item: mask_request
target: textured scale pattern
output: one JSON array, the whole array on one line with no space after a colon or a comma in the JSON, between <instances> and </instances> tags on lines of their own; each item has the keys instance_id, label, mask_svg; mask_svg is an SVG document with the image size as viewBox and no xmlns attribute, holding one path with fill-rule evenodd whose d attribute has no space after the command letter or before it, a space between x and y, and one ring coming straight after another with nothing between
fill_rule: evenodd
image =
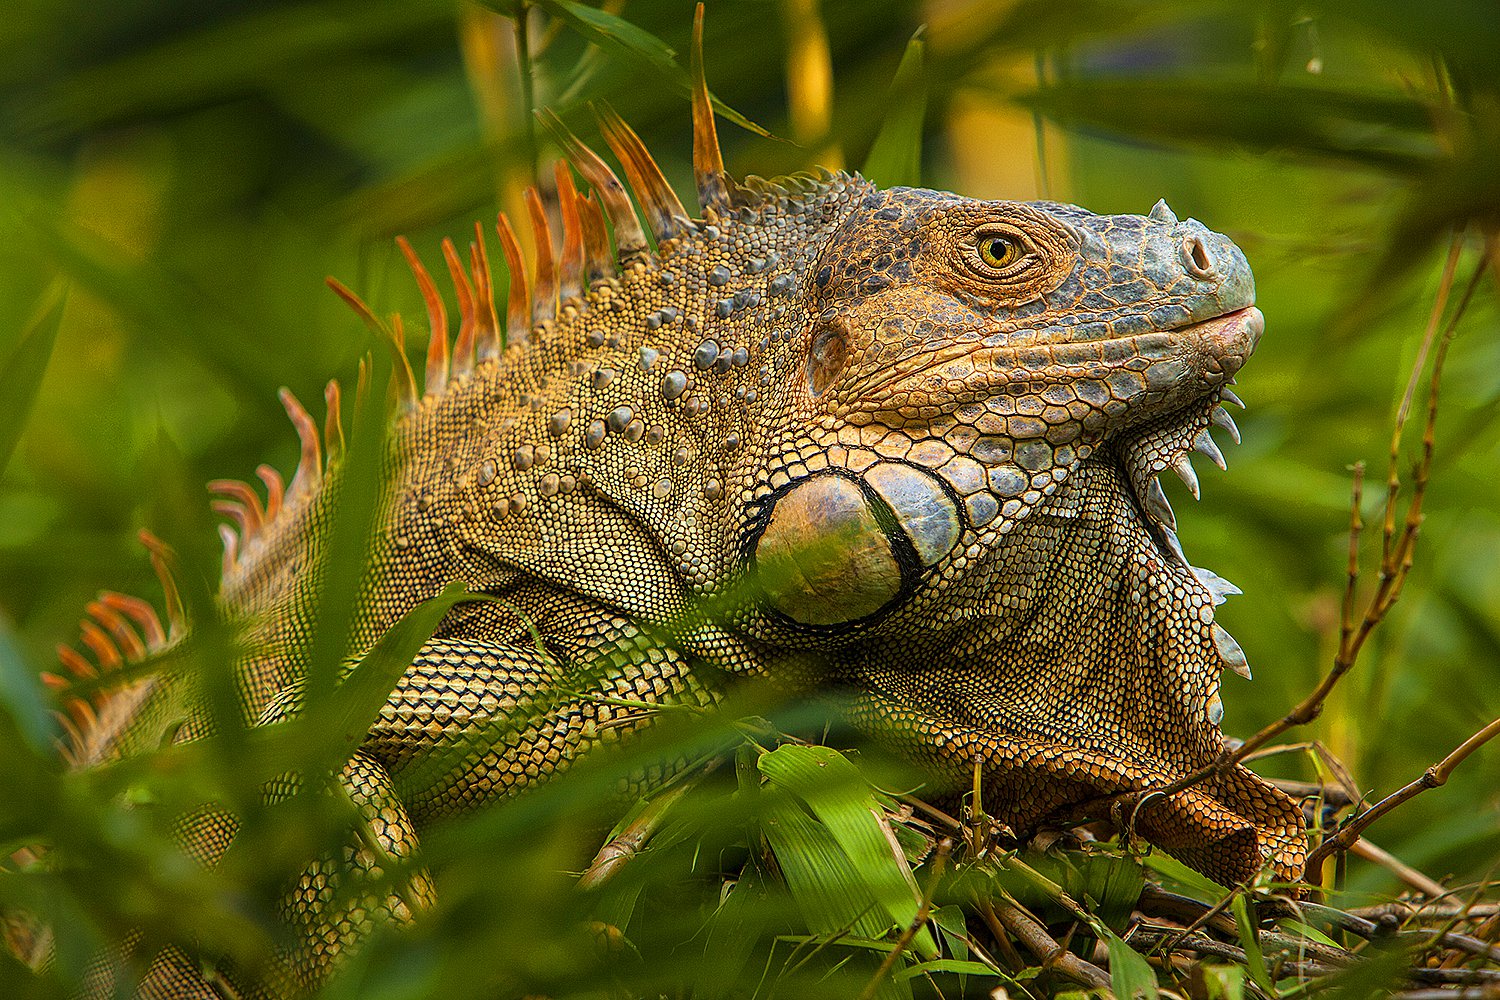
<instances>
[{"instance_id":1,"label":"textured scale pattern","mask_svg":"<svg viewBox=\"0 0 1500 1000\"><path fill-rule=\"evenodd\" d=\"M555 777L590 748L630 737L664 705L711 706L737 677L762 676L796 691L837 692L851 721L920 762L949 790L968 788L979 763L988 811L1018 831L1108 810L1107 799L1157 789L1213 761L1222 749L1220 671L1249 669L1213 610L1235 588L1184 559L1158 473L1171 468L1197 492L1189 452L1223 463L1207 428L1238 434L1220 403L1262 331L1249 268L1233 243L1159 204L1148 216L1100 216L1059 203L980 202L918 188L886 191L843 173L738 181L724 173L695 45L695 167L702 218L692 220L628 125L601 108L600 127L630 186L559 124L557 236L535 191L528 197L539 256L527 269L509 219L496 227L510 282L505 323L497 315L485 235L478 226L466 258L447 240L442 253L460 316L451 340L445 299L414 248L400 241L426 302L431 342L420 378L399 360L388 503L377 524L353 646L367 649L402 615L456 579L504 601L459 604L413 661L339 779L366 822L344 851L310 862L283 907L296 939L261 990L285 996L316 986L375 923L413 920L433 899L425 873L396 893L346 892L393 859L416 858L423 826ZM252 650L237 667L244 718L268 726L297 713L329 513L339 494L344 437L339 384L329 383L323 427L288 393L282 396L303 445L292 482L263 466L260 489L228 480L212 484L225 524L224 612L251 625ZM1122 822L1224 883L1300 875L1305 846L1303 815L1293 801L1242 768L1170 796L1146 797ZM148 677L88 700L63 695L72 761L81 766L210 730L191 678ZM90 609L82 638L93 659L65 648L63 667L85 677L165 647L185 629L166 547L150 542L168 597L168 625L141 601L108 594ZM134 955L132 941L101 958L92 989L107 994L123 961L147 967L143 996L214 996L196 956ZM234 838L235 818L211 809L182 821L184 849L211 865ZM330 284L399 351L403 319L383 321L343 285ZM638 792L679 765L666 760L620 790Z\"/></svg>"}]
</instances>

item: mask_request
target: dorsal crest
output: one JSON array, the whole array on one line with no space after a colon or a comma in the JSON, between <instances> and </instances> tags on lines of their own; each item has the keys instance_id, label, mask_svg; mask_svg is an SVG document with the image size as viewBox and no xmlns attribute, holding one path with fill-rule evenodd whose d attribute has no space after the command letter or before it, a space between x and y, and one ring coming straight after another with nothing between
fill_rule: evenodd
<instances>
[{"instance_id":1,"label":"dorsal crest","mask_svg":"<svg viewBox=\"0 0 1500 1000\"><path fill-rule=\"evenodd\" d=\"M549 212L543 192L534 185L524 191L534 250L533 260L526 261L515 223L502 212L495 223L505 262L505 323L501 325L483 228L477 224L465 267L451 239L442 243L460 319L457 336L450 340L447 304L419 255L404 237L396 238L425 302L429 333L425 370L419 380L404 356L401 316L383 318L333 277L328 283L396 354L398 395L405 409L415 408L420 399L441 396L449 384L512 346L532 343L541 329L556 320L564 303L581 299L591 285L614 277L621 263L688 236L730 212L752 210L756 204L806 194L804 178L734 180L725 171L714 122L713 101L706 82L702 49L704 8L700 2L694 18L691 59L694 174L701 216L694 220L637 134L607 104L590 105L602 136L623 169L625 180L548 109L537 115L564 155L554 166L556 213ZM561 234L555 232L554 220L561 221Z\"/></svg>"}]
</instances>

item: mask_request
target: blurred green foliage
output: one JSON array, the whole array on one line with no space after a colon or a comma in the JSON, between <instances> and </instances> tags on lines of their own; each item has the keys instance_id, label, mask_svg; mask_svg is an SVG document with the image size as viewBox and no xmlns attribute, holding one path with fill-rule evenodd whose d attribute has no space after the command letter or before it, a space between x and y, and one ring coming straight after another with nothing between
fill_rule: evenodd
<instances>
[{"instance_id":1,"label":"blurred green foliage","mask_svg":"<svg viewBox=\"0 0 1500 1000\"><path fill-rule=\"evenodd\" d=\"M0 905L21 905L58 927L56 965L40 982L0 958L6 995L57 995L99 941L130 927L162 942L190 935L249 964L265 958L278 882L348 817L315 796L269 817L258 812L258 774L234 740L93 775L59 775L37 676L99 588L159 593L135 531L148 526L176 546L201 611L212 588L214 529L198 484L268 463L289 471L297 448L275 396L279 385L313 401L331 375L349 382L370 341L321 283L333 273L385 311L421 312L389 237L404 230L421 249L506 205L548 157L526 112L526 91L590 138L585 101L606 97L641 134L680 191L692 190L684 73L691 4L536 2L527 12L530 88L520 87L510 17L528 5L457 6L437 0L95 5L71 0L20 0L0 34L0 447L20 435L0 488L0 845L53 847L66 865L0 884ZM1461 230L1460 285L1500 223L1500 17L1482 0L1012 3L722 0L708 10L706 52L716 96L773 136L720 125L731 172L773 174L809 167L812 149L977 197L1053 197L1103 212L1144 211L1158 198L1237 239L1254 266L1269 330L1238 388L1250 405L1228 476L1208 475L1201 505L1176 493L1187 552L1244 589L1221 613L1257 671L1254 684L1227 678L1225 731L1245 735L1282 714L1327 670L1337 639L1351 462L1383 469L1391 426L1454 233ZM534 795L434 830L423 842L441 897L432 919L363 951L328 996L721 994L855 996L881 963L881 951L843 945L907 920L906 861L935 860L912 826L892 832L909 856L888 855L854 889L816 888L874 850L866 784L808 792L784 765L811 751L722 720L665 726L651 748L729 761L675 800L645 855L596 892L579 894L573 880L621 816L605 795L631 762L605 759ZM1494 269L1471 303L1449 358L1421 544L1402 601L1316 723L1292 738L1321 740L1371 797L1394 791L1500 712L1500 327ZM1462 885L1489 877L1500 858L1500 748L1487 747L1450 780L1371 828L1371 839L1429 874ZM963 887L932 900L941 934L918 945L879 989L904 996L929 974L951 995L988 992L996 980L967 950ZM173 812L213 797L245 806L244 849L211 875L179 857L170 838ZM834 81L828 134L791 136L797 101L817 100L783 25L804 24L810 7L825 29ZM1350 861L1345 900L1382 899L1398 886L1383 867ZM1305 751L1264 761L1265 773L1308 780L1319 776ZM205 630L187 656L199 665L222 662L230 637ZM1110 854L1101 886L1131 884L1134 860ZM1087 860L1044 880L1084 894ZM1227 997L1268 973L1253 963L1218 986ZM1016 971L1008 988L1042 990L1033 969ZM1364 514L1377 524L1381 489L1371 488ZM1400 454L1403 473L1417 452L1411 433Z\"/></svg>"}]
</instances>

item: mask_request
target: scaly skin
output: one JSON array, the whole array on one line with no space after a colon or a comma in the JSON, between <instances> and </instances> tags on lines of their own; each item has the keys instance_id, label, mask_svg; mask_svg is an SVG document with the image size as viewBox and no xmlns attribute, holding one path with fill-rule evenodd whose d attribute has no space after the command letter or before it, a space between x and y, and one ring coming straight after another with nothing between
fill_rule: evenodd
<instances>
[{"instance_id":1,"label":"scaly skin","mask_svg":"<svg viewBox=\"0 0 1500 1000\"><path fill-rule=\"evenodd\" d=\"M1229 585L1183 560L1154 475L1204 443L1222 392L1262 332L1249 267L1232 242L1159 206L1150 216L1100 216L1055 203L982 202L920 189L885 190L848 175L738 183L723 175L701 105L696 119L704 219L691 223L612 120L605 127L657 232L658 251L645 251L595 165L575 147L572 161L600 194L620 242L618 274L593 205L563 184L564 249L558 262L546 251L501 353L487 322L494 311L482 279L453 363L435 354L424 391L394 423L390 503L381 515L355 648L367 648L400 616L456 579L506 600L455 608L400 682L341 778L386 853L410 857L425 824L553 778L582 752L647 725L651 714L600 700L711 705L737 676L844 691L850 719L962 788L980 761L988 811L1020 832L1103 797L1160 787L1212 761L1221 750L1219 672L1244 660L1212 614ZM245 717L268 725L297 710L310 589L341 467L308 454L281 509L236 542L221 595L230 616L255 619L260 646L240 668ZM1242 768L1184 792L1148 800L1131 820L1146 837L1222 882L1301 875L1304 821L1294 803ZM378 861L359 851L353 868L329 858L314 863L288 897L286 915L301 936L271 994L314 987L375 920L409 920L432 892L420 876L406 893L330 908L334 885ZM160 704L189 705L181 740L207 731L191 697L148 681L118 695L73 752L88 763L147 744L173 715ZM193 961L168 952L155 958L144 992L174 997L209 995ZM233 818L208 814L187 835L188 846L210 862L234 836Z\"/></svg>"}]
</instances>

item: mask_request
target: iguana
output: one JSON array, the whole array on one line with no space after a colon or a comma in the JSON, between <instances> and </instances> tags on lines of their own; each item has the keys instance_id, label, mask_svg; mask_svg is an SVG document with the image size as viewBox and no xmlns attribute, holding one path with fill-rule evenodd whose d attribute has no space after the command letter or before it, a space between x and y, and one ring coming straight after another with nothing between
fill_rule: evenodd
<instances>
[{"instance_id":1,"label":"iguana","mask_svg":"<svg viewBox=\"0 0 1500 1000\"><path fill-rule=\"evenodd\" d=\"M451 344L444 301L414 250L401 240L429 310L430 348L421 385L402 365L387 468L391 499L378 518L352 648L367 649L401 616L457 579L500 600L457 605L405 673L339 778L384 853L412 858L424 825L554 778L584 751L650 724L649 705L711 705L743 677L841 693L849 720L911 756L948 787L969 787L979 766L987 811L1020 832L1104 798L1161 787L1215 760L1223 748L1219 672L1249 673L1242 652L1213 616L1231 585L1185 561L1157 474L1171 468L1197 493L1189 451L1223 462L1207 428L1238 434L1221 404L1263 330L1246 259L1230 240L1158 204L1147 216L1100 216L1063 203L982 201L827 172L768 180L725 173L702 69L700 4L692 54L694 163L701 217L691 218L636 135L609 109L600 110L601 130L630 184L563 128L556 180L562 232L558 249L538 192L527 192L536 250L530 276L510 221L497 221L510 284L502 327L479 226L467 262L444 242L462 320ZM226 616L251 624L257 643L236 669L244 719L267 726L296 712L327 518L341 486L339 392L330 385L326 462L314 418L284 392L303 455L289 487L265 467L266 500L245 483L214 483L228 526L220 604ZM1149 840L1222 882L1301 875L1305 823L1296 803L1238 766L1170 796L1138 796L1131 822ZM314 987L372 919L406 921L432 897L423 875L403 892L332 913L333 885L369 857L313 862L287 899L301 941L272 992ZM73 708L70 755L80 767L209 730L206 710L173 721L160 707L169 679L146 677ZM63 662L83 674L171 642L148 605L114 595L94 605L85 637L98 665L69 650ZM171 950L152 960L142 992L166 997L213 996L195 961ZM186 846L210 862L233 836L233 817L208 815ZM545 698L546 713L510 729L493 726ZM334 283L370 324L394 333L351 293ZM439 752L452 766L421 766Z\"/></svg>"}]
</instances>

